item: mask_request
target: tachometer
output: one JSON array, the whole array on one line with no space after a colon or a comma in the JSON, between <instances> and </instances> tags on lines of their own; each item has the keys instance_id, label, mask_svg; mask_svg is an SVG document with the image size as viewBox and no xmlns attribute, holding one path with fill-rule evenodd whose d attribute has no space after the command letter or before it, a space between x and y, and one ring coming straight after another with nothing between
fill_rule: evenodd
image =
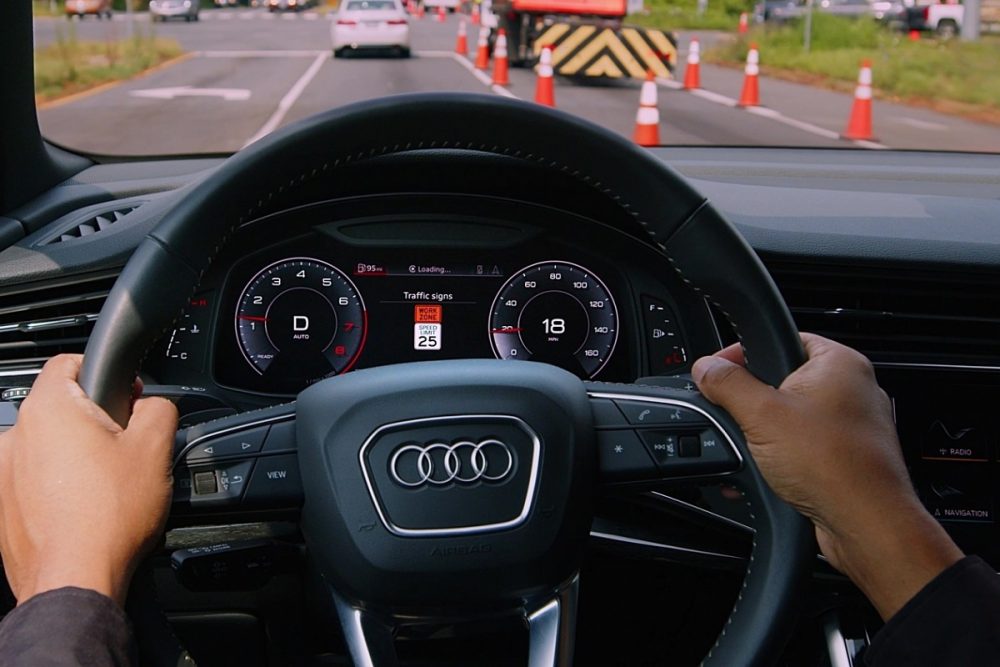
<instances>
[{"instance_id":1,"label":"tachometer","mask_svg":"<svg viewBox=\"0 0 1000 667\"><path fill-rule=\"evenodd\" d=\"M346 372L355 364L363 348L367 330L367 314L361 295L346 274L328 263L307 256L278 261L264 268L249 281L238 299L235 317L236 336L244 358L261 376L279 379L283 385L294 384L304 385L325 377Z\"/></svg>"},{"instance_id":2,"label":"tachometer","mask_svg":"<svg viewBox=\"0 0 1000 667\"><path fill-rule=\"evenodd\" d=\"M584 378L593 377L605 366L614 350L618 336L618 316L616 304L604 283L591 271L582 266L562 261L549 261L531 265L516 272L499 291L492 305L489 325L493 351L498 358L542 361L559 366Z\"/></svg>"}]
</instances>

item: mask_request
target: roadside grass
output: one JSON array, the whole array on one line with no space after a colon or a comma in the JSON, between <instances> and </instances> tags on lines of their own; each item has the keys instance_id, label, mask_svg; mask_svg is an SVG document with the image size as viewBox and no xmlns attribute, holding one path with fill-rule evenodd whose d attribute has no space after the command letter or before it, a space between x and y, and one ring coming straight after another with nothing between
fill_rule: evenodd
<instances>
[{"instance_id":1,"label":"roadside grass","mask_svg":"<svg viewBox=\"0 0 1000 667\"><path fill-rule=\"evenodd\" d=\"M697 10L697 0L646 0L644 12L627 15L626 22L631 25L669 30L736 30L740 13L744 12L751 13L752 2L741 0L708 0L706 11L700 15Z\"/></svg>"},{"instance_id":2,"label":"roadside grass","mask_svg":"<svg viewBox=\"0 0 1000 667\"><path fill-rule=\"evenodd\" d=\"M95 41L81 41L77 39L75 29L71 24L60 30L54 44L35 50L35 89L37 102L46 102L113 81L131 78L150 68L177 57L184 52L175 40L159 38L136 27L136 34L130 39Z\"/></svg>"},{"instance_id":3,"label":"roadside grass","mask_svg":"<svg viewBox=\"0 0 1000 667\"><path fill-rule=\"evenodd\" d=\"M777 27L757 27L744 37L721 42L703 55L707 62L736 66L743 64L750 41L759 46L762 74L821 85L841 90L851 90L857 79L860 61L870 58L873 69L873 86L877 95L995 122L1000 120L1000 39L985 36L977 43L926 38L911 42L905 35L866 20L853 20L817 13L813 17L812 49L807 53L803 48L803 29L800 23Z\"/></svg>"}]
</instances>

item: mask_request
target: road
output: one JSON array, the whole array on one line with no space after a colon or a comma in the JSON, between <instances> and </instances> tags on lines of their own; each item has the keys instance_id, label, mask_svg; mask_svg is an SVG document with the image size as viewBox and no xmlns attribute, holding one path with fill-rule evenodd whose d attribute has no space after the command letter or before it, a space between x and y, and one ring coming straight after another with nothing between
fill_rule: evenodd
<instances>
[{"instance_id":1,"label":"road","mask_svg":"<svg viewBox=\"0 0 1000 667\"><path fill-rule=\"evenodd\" d=\"M398 93L420 91L458 91L499 94L532 100L536 77L531 70L511 69L511 86L501 89L471 67L470 61L452 54L459 17L450 15L444 24L429 17L412 22L412 59L361 57L334 60L329 54L330 17L314 12L271 14L259 9L203 10L200 23L151 24L145 14L136 15L134 28L177 40L189 54L187 58L133 80L43 108L39 113L43 134L56 143L98 155L229 153L284 125L326 109L359 100ZM851 142L840 138L852 104L852 96L764 77L760 83L763 107L747 110L735 107L743 72L702 64L702 91L684 92L674 80L659 80L660 133L662 142L676 145L799 146L969 150L1000 152L1000 126L978 123L918 108L876 100L873 111L876 142ZM585 83L556 79L557 107L631 137L638 101L639 82ZM72 21L72 29L80 39L105 39L125 36L128 25L119 14L114 21ZM36 44L50 44L71 29L64 19L36 19ZM691 34L679 34L682 60ZM721 36L702 33L703 44Z\"/></svg>"}]
</instances>

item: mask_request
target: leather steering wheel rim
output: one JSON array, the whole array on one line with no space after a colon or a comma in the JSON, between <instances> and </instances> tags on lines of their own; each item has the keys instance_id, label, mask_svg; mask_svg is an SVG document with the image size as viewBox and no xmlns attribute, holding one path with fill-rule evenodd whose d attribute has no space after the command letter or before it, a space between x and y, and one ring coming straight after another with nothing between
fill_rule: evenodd
<instances>
[{"instance_id":1,"label":"leather steering wheel rim","mask_svg":"<svg viewBox=\"0 0 1000 667\"><path fill-rule=\"evenodd\" d=\"M234 155L185 195L138 247L112 289L87 345L79 382L88 395L122 425L129 419L132 381L149 348L173 322L221 247L239 226L257 216L272 198L307 182L332 176L338 167L380 156L430 149L468 150L532 161L569 174L605 194L635 218L684 281L702 293L724 313L737 332L752 373L775 387L806 359L789 312L763 265L738 232L675 172L658 159L614 133L582 119L537 105L486 95L435 93L381 98L328 111L282 129ZM749 499L757 523L753 551L738 602L704 665L766 665L776 660L794 620L795 600L806 576L813 551L813 532L808 522L769 490L748 455Z\"/></svg>"}]
</instances>

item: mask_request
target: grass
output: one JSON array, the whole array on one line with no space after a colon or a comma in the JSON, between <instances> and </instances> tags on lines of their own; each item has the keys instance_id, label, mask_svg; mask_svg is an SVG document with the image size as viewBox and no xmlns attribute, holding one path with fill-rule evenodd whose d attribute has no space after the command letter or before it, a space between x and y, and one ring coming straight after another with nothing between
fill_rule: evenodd
<instances>
[{"instance_id":1,"label":"grass","mask_svg":"<svg viewBox=\"0 0 1000 667\"><path fill-rule=\"evenodd\" d=\"M52 45L35 50L35 79L36 101L41 102L49 101L109 82L130 78L150 68L181 55L183 51L176 41L158 38L137 28L132 39L99 41L78 41L73 25L69 25L64 29L60 29L58 38Z\"/></svg>"},{"instance_id":2,"label":"grass","mask_svg":"<svg viewBox=\"0 0 1000 667\"><path fill-rule=\"evenodd\" d=\"M712 30L736 30L740 13L744 12L751 13L753 2L738 0L708 0L705 12L701 14L697 13L697 0L647 0L645 12L628 15L626 22L631 25L669 30L691 29Z\"/></svg>"},{"instance_id":3,"label":"grass","mask_svg":"<svg viewBox=\"0 0 1000 667\"><path fill-rule=\"evenodd\" d=\"M756 42L761 50L761 73L850 91L857 78L860 60L871 59L873 68L874 87L878 95L989 120L1000 120L1000 40L987 37L976 43L925 38L913 41L872 21L846 19L816 12L814 16L811 51L803 50L803 30L801 24L753 29L747 37L721 43L704 55L708 62L737 65L744 61L749 41Z\"/></svg>"}]
</instances>

